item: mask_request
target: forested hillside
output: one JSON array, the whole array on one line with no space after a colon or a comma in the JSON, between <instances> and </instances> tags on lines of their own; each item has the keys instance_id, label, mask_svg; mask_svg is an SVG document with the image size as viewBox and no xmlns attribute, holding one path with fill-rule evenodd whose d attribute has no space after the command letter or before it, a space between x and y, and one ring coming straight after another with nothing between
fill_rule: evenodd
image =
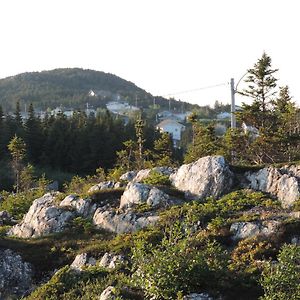
<instances>
[{"instance_id":1,"label":"forested hillside","mask_svg":"<svg viewBox=\"0 0 300 300\"><path fill-rule=\"evenodd\" d=\"M107 101L113 100L112 94L117 94L130 103L135 104L137 103L139 107L147 108L153 104L153 96L132 83L112 74L91 70L85 70L77 68L72 68L68 69L57 69L49 71L25 73L3 79L0 80L0 98L2 107L4 111L13 111L18 100L23 110L25 105L33 103L35 107L45 110L49 107L53 108L60 105L76 108L84 108L87 102L91 105L98 107L104 106ZM161 107L169 108L169 100L160 97L156 97L155 102ZM89 97L89 90L109 92L111 95L104 97L103 96ZM182 109L182 102L172 100L172 108L177 110ZM193 105L186 103L184 109L192 109Z\"/></svg>"}]
</instances>

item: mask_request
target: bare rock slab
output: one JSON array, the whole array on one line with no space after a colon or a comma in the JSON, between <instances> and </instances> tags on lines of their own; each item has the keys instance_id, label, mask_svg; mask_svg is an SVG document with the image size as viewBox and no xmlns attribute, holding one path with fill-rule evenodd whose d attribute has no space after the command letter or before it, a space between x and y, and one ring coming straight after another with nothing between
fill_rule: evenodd
<instances>
[{"instance_id":1,"label":"bare rock slab","mask_svg":"<svg viewBox=\"0 0 300 300\"><path fill-rule=\"evenodd\" d=\"M230 171L229 166L225 161L224 157L220 156L206 156L192 163L183 165L173 174L170 177L172 184L178 189L185 192L188 198L196 198L203 199L207 197L212 196L217 198L226 193L229 192L233 184L233 173Z\"/></svg>"}]
</instances>

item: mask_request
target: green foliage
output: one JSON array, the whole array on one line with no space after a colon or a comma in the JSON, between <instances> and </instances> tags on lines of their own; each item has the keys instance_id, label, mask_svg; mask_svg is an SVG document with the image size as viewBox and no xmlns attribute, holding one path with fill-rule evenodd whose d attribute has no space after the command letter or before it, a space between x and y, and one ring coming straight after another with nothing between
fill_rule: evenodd
<instances>
[{"instance_id":1,"label":"green foliage","mask_svg":"<svg viewBox=\"0 0 300 300\"><path fill-rule=\"evenodd\" d=\"M219 140L214 131L214 125L210 124L206 126L202 125L199 123L193 123L193 129L194 133L193 134L194 138L192 144L188 148L184 158L184 163L190 163L202 157L210 155L216 155L220 153L221 149Z\"/></svg>"},{"instance_id":2,"label":"green foliage","mask_svg":"<svg viewBox=\"0 0 300 300\"><path fill-rule=\"evenodd\" d=\"M84 218L80 217L73 218L70 224L70 229L75 232L87 234L92 234L95 229L95 228L91 219Z\"/></svg>"},{"instance_id":3,"label":"green foliage","mask_svg":"<svg viewBox=\"0 0 300 300\"><path fill-rule=\"evenodd\" d=\"M153 165L158 166L170 166L168 167L174 166L174 151L173 142L171 137L169 133L165 132L162 132L160 138L154 141L154 146L153 161L154 159Z\"/></svg>"},{"instance_id":4,"label":"green foliage","mask_svg":"<svg viewBox=\"0 0 300 300\"><path fill-rule=\"evenodd\" d=\"M269 198L261 192L255 192L248 190L239 190L230 193L217 200L211 197L206 199L205 201L195 201L187 203L182 206L172 207L167 211L161 213L161 221L163 225L171 224L177 220L186 220L190 227L199 223L203 226L208 225L208 229L214 232L231 223L235 220L240 217L240 212L244 211L256 206L263 207L279 207L279 203L276 201Z\"/></svg>"},{"instance_id":5,"label":"green foliage","mask_svg":"<svg viewBox=\"0 0 300 300\"><path fill-rule=\"evenodd\" d=\"M27 191L35 186L34 173L34 168L31 164L27 164L27 166L22 169L20 173L20 187L19 187L21 191Z\"/></svg>"},{"instance_id":6,"label":"green foliage","mask_svg":"<svg viewBox=\"0 0 300 300\"><path fill-rule=\"evenodd\" d=\"M67 183L64 184L64 192L70 194L70 193L75 194L73 193L80 195L86 195L88 191L91 186L100 182L105 181L106 177L104 170L102 168L98 168L95 175L89 175L85 177L81 177L77 175L73 177L71 181Z\"/></svg>"},{"instance_id":7,"label":"green foliage","mask_svg":"<svg viewBox=\"0 0 300 300\"><path fill-rule=\"evenodd\" d=\"M148 244L146 245L142 242L137 242L132 251L133 271L134 269L133 280L134 284L143 288L147 299L175 299L178 293L188 293L196 289L200 289L204 290L208 287L210 280L216 279L216 272L223 270L224 264L224 252L216 242L207 242L203 249L196 249L190 245L189 240L182 237L180 228L173 227L173 230L162 240L161 244L154 246Z\"/></svg>"},{"instance_id":8,"label":"green foliage","mask_svg":"<svg viewBox=\"0 0 300 300\"><path fill-rule=\"evenodd\" d=\"M26 154L26 145L22 138L19 137L18 138L16 134L11 140L8 145L8 148L12 157L12 164L13 170L15 174L15 185L16 191L18 194L20 187L21 181L20 176L23 168L23 164L22 163L24 158Z\"/></svg>"},{"instance_id":9,"label":"green foliage","mask_svg":"<svg viewBox=\"0 0 300 300\"><path fill-rule=\"evenodd\" d=\"M102 278L106 278L108 272L100 268L91 268L87 271L79 273L75 272L67 266L65 266L56 273L48 282L37 289L29 296L24 299L31 300L35 299L39 300L50 299L48 300L67 299L79 299L74 297L76 294L70 292L78 285L78 282L85 283L98 279L98 287L102 288L100 284Z\"/></svg>"},{"instance_id":10,"label":"green foliage","mask_svg":"<svg viewBox=\"0 0 300 300\"><path fill-rule=\"evenodd\" d=\"M284 245L281 250L278 256L278 263L274 264L268 263L264 271L260 282L264 290L264 296L260 298L263 300L274 300L289 299L293 300L300 299L300 247L296 245Z\"/></svg>"},{"instance_id":11,"label":"green foliage","mask_svg":"<svg viewBox=\"0 0 300 300\"><path fill-rule=\"evenodd\" d=\"M41 187L42 188L37 188L14 194L5 191L1 192L1 196L3 199L0 203L0 211L5 210L9 212L13 218L17 220L21 220L23 217L28 211L34 200L44 195L45 193L45 189Z\"/></svg>"},{"instance_id":12,"label":"green foliage","mask_svg":"<svg viewBox=\"0 0 300 300\"><path fill-rule=\"evenodd\" d=\"M165 185L169 186L170 184L169 176L163 174L159 172L155 171L152 170L149 175L149 176L144 179L143 182L144 184L157 185Z\"/></svg>"}]
</instances>

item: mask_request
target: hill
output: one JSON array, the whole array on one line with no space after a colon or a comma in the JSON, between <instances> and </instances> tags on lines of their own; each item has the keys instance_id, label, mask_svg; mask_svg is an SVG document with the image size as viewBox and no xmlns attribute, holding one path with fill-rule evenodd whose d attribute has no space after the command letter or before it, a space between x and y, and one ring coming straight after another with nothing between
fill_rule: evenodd
<instances>
[{"instance_id":1,"label":"hill","mask_svg":"<svg viewBox=\"0 0 300 300\"><path fill-rule=\"evenodd\" d=\"M68 68L66 69L57 69L49 71L23 73L15 76L5 78L0 80L0 97L2 106L5 112L14 110L16 101L20 101L23 110L25 105L33 103L36 108L44 109L53 108L60 105L77 109L84 108L87 102L91 105L99 107L104 107L105 103L118 97L132 104L138 103L138 107L147 108L153 104L153 96L137 86L133 83L125 80L115 75L98 71L75 68ZM155 102L162 108L169 108L169 100L159 97L155 97ZM183 103L178 101L172 100L172 108L176 110L181 110ZM100 93L93 97L89 96L89 90L100 91ZM184 109L191 109L195 106L185 102Z\"/></svg>"}]
</instances>

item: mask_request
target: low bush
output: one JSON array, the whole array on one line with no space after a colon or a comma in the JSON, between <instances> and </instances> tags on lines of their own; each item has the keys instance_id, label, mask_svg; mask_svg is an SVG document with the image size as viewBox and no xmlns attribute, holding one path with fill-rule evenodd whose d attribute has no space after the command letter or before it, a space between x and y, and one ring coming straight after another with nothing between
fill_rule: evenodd
<instances>
[{"instance_id":1,"label":"low bush","mask_svg":"<svg viewBox=\"0 0 300 300\"><path fill-rule=\"evenodd\" d=\"M273 263L271 262L267 263L264 271L261 278L260 282L264 291L264 296L259 299L264 300L278 300L285 299L296 300L300 299L300 246L294 245L284 245L281 250L278 256L278 263Z\"/></svg>"},{"instance_id":2,"label":"low bush","mask_svg":"<svg viewBox=\"0 0 300 300\"><path fill-rule=\"evenodd\" d=\"M156 171L151 171L149 175L149 176L144 179L143 179L142 183L146 184L155 185L164 185L169 186L170 184L169 176L163 174Z\"/></svg>"}]
</instances>

